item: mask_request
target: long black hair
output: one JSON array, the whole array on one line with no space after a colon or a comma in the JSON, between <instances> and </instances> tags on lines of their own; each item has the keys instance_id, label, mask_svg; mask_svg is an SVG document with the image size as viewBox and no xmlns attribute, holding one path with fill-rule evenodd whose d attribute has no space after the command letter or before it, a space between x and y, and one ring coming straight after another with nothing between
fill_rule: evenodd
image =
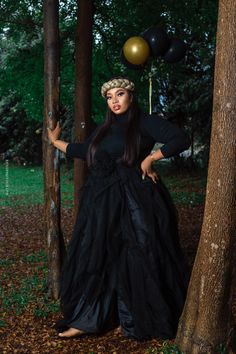
<instances>
[{"instance_id":1,"label":"long black hair","mask_svg":"<svg viewBox=\"0 0 236 354\"><path fill-rule=\"evenodd\" d=\"M128 91L132 99L129 107L127 113L128 114L127 121L127 126L125 140L125 148L124 153L121 159L121 161L130 167L137 157L138 157L140 149L140 141L141 139L139 125L140 114L140 110L136 100L133 94L129 91ZM94 163L96 150L101 140L105 137L111 126L113 122L117 119L115 114L111 111L109 107L108 107L105 121L98 130L90 145L88 149L87 156L87 163L89 167Z\"/></svg>"}]
</instances>

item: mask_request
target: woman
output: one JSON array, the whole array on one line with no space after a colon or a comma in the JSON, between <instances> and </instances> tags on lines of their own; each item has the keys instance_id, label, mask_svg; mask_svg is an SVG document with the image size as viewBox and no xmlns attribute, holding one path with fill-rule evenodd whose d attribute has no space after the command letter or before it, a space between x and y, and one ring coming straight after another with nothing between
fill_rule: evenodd
<instances>
[{"instance_id":1,"label":"woman","mask_svg":"<svg viewBox=\"0 0 236 354\"><path fill-rule=\"evenodd\" d=\"M89 176L83 188L80 206L62 273L61 286L61 302L64 319L57 324L59 336L68 338L86 333L101 333L119 326L126 336L140 340L154 337L163 338L174 338L178 322L184 304L189 274L179 243L177 225L177 214L168 191L158 175L152 168L152 162L178 154L188 148L190 144L188 136L175 125L156 115L147 115L140 111L134 97L134 83L124 78L113 78L102 85L101 92L107 102L108 110L105 122L96 128L84 143L67 143L58 139L60 134L59 124L53 131L48 129L48 136L55 147L66 153L66 157L86 159L90 170ZM155 142L163 143L162 147L151 154Z\"/></svg>"}]
</instances>

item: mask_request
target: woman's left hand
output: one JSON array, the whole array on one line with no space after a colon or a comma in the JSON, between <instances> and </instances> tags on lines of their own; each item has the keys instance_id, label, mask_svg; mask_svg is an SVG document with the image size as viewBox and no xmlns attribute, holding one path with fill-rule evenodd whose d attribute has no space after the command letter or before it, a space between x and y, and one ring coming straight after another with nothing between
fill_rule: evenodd
<instances>
[{"instance_id":1,"label":"woman's left hand","mask_svg":"<svg viewBox=\"0 0 236 354\"><path fill-rule=\"evenodd\" d=\"M155 184L158 179L157 173L152 169L152 160L150 156L148 156L142 161L141 166L141 168L143 173L142 175L142 179L146 179L145 178L146 175L150 177L153 181Z\"/></svg>"}]
</instances>

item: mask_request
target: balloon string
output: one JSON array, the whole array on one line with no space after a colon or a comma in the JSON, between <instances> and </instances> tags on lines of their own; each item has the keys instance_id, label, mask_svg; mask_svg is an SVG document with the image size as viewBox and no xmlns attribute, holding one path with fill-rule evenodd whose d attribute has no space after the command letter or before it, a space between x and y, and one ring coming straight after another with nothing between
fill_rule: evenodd
<instances>
[{"instance_id":1,"label":"balloon string","mask_svg":"<svg viewBox=\"0 0 236 354\"><path fill-rule=\"evenodd\" d=\"M150 75L149 80L149 114L152 114L152 79Z\"/></svg>"}]
</instances>

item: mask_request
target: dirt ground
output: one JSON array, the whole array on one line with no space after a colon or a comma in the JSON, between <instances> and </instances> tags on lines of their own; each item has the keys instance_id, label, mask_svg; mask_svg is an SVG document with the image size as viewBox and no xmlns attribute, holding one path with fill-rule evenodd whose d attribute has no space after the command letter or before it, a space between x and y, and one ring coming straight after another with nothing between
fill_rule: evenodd
<instances>
[{"instance_id":1,"label":"dirt ground","mask_svg":"<svg viewBox=\"0 0 236 354\"><path fill-rule=\"evenodd\" d=\"M56 321L61 317L60 313L49 313L47 317L36 316L34 310L35 306L35 302L39 303L42 295L39 290L35 299L32 299L26 307L22 305L23 311L18 315L15 310L10 312L0 308L0 315L5 324L0 327L0 353L6 354L21 353L64 354L62 353L73 354L81 353L88 354L110 353L117 354L121 354L132 353L139 354L151 353L151 348L158 348L164 343L155 339L142 342L127 338L122 335L112 331L101 336L91 335L67 340L58 338L56 331L53 327ZM33 275L37 268L39 278L43 276L43 268L40 259L30 262L28 256L34 254L38 254L41 250L46 248L46 242L43 238L42 206L35 206L28 208L23 207L16 209L12 209L8 207L1 208L0 213L0 258L5 265L0 268L1 276L1 289L8 295L8 289L13 288L17 289L21 284L22 279L29 278ZM203 205L196 206L178 206L179 218L179 226L181 241L184 251L191 265L193 262L199 238L203 214ZM62 225L64 237L68 240L71 234L73 225L72 214L71 209L62 209ZM16 301L24 301L23 296L22 299Z\"/></svg>"}]
</instances>

